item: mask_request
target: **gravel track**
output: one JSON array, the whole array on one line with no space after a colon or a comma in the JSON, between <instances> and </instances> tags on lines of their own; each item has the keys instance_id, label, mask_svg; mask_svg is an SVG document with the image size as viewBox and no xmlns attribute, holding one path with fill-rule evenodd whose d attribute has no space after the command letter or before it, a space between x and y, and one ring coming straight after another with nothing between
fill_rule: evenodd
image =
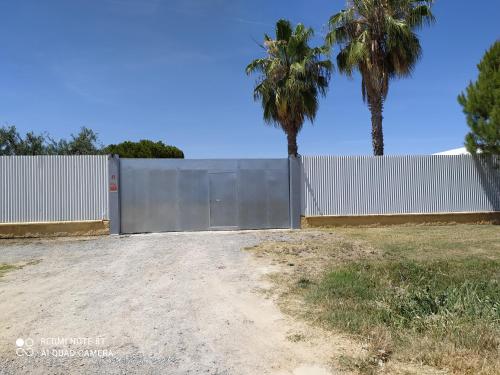
<instances>
[{"instance_id":1,"label":"gravel track","mask_svg":"<svg viewBox=\"0 0 500 375\"><path fill-rule=\"evenodd\" d=\"M288 231L249 231L245 232L219 232L177 233L74 239L0 241L0 263L28 264L3 276L0 283L0 374L7 374L94 374L268 374L321 375L337 373L331 366L332 355L342 349L342 342L335 344L321 332L281 314L270 293L262 293L269 287L263 275L278 270L277 265L267 264L242 249L265 240L285 240L293 234ZM25 343L19 352L22 356L16 354L16 341L23 337ZM27 350L32 338L33 355ZM290 340L289 337L304 337L304 340Z\"/></svg>"}]
</instances>

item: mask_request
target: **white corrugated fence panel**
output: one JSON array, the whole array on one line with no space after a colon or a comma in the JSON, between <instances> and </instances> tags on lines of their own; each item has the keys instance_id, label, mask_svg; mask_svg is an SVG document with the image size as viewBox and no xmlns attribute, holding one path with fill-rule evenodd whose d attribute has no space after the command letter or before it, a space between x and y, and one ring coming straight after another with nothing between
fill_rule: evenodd
<instances>
[{"instance_id":1,"label":"white corrugated fence panel","mask_svg":"<svg viewBox=\"0 0 500 375\"><path fill-rule=\"evenodd\" d=\"M105 154L97 156L0 156L0 223L100 220L109 219L107 186L108 176L108 158Z\"/></svg>"},{"instance_id":2,"label":"white corrugated fence panel","mask_svg":"<svg viewBox=\"0 0 500 375\"><path fill-rule=\"evenodd\" d=\"M359 156L302 156L302 214L306 216L392 214L474 212L485 212L500 211L500 162L467 155L455 156L385 156L381 157Z\"/></svg>"}]
</instances>

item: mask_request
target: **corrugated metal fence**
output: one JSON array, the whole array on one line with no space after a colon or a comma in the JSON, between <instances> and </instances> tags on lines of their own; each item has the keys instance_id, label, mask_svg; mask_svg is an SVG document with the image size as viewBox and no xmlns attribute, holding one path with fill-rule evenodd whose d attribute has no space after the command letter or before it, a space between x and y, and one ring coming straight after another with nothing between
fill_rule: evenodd
<instances>
[{"instance_id":1,"label":"corrugated metal fence","mask_svg":"<svg viewBox=\"0 0 500 375\"><path fill-rule=\"evenodd\" d=\"M401 156L367 157L302 156L301 160L302 166L302 214L306 216L421 213L482 212L500 211L500 169L495 168L492 160L486 160L468 155L458 156Z\"/></svg>"},{"instance_id":2,"label":"corrugated metal fence","mask_svg":"<svg viewBox=\"0 0 500 375\"><path fill-rule=\"evenodd\" d=\"M107 182L108 178L108 156L0 156L0 223L25 222L64 221L97 220L109 219Z\"/></svg>"},{"instance_id":3,"label":"corrugated metal fence","mask_svg":"<svg viewBox=\"0 0 500 375\"><path fill-rule=\"evenodd\" d=\"M500 168L495 168L492 161L487 161L467 155L454 156L404 156L364 157L305 156L301 158L302 198L302 214L308 216L419 213L478 212L500 211ZM72 221L109 219L108 186L108 156L1 156L0 161L0 223L54 221Z\"/></svg>"}]
</instances>

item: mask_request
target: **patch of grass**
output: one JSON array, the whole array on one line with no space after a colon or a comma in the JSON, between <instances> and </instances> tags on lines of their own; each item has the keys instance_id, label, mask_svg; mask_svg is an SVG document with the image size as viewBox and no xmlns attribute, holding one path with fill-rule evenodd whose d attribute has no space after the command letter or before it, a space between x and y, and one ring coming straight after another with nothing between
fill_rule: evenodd
<instances>
[{"instance_id":1,"label":"patch of grass","mask_svg":"<svg viewBox=\"0 0 500 375\"><path fill-rule=\"evenodd\" d=\"M303 334L299 333L295 333L295 334L288 335L287 338L289 341L294 342L304 341L305 340L305 336Z\"/></svg>"},{"instance_id":2,"label":"patch of grass","mask_svg":"<svg viewBox=\"0 0 500 375\"><path fill-rule=\"evenodd\" d=\"M19 266L14 265L10 264L0 263L0 277L4 276L7 272L14 270L19 268Z\"/></svg>"},{"instance_id":3,"label":"patch of grass","mask_svg":"<svg viewBox=\"0 0 500 375\"><path fill-rule=\"evenodd\" d=\"M500 260L500 226L490 225L459 225L437 226L418 225L414 226L397 226L374 228L336 228L335 234L347 237L352 241L357 240L382 251L385 259L400 259L400 257L407 259L425 260L458 257L483 256L492 259Z\"/></svg>"},{"instance_id":4,"label":"patch of grass","mask_svg":"<svg viewBox=\"0 0 500 375\"><path fill-rule=\"evenodd\" d=\"M432 329L442 329L446 331L457 322L467 322L474 323L480 320L493 324L500 322L500 262L472 259L457 261L439 261L427 263L408 261L389 263L356 263L338 267L327 273L318 285L309 291L308 296L313 303L320 303L327 307L326 319L335 325L342 324L351 331L357 333L363 331L365 325L353 324L353 321L384 325L388 327L407 329L417 332L426 332ZM457 342L464 339L457 337Z\"/></svg>"},{"instance_id":5,"label":"patch of grass","mask_svg":"<svg viewBox=\"0 0 500 375\"><path fill-rule=\"evenodd\" d=\"M297 314L334 330L350 333L361 341L369 343L370 355L364 359L357 359L348 366L362 373L371 373L380 369L380 364L388 362L421 364L447 370L457 374L500 374L500 230L499 226L456 225L452 226L411 226L372 228L341 228L313 237L308 247L308 240L300 238L300 246L286 245L295 249L293 255L278 249L272 256L293 256L298 267L293 277L282 277L281 282L289 285L283 294L282 305L290 304L294 297L302 299L301 312L285 306L285 311Z\"/></svg>"},{"instance_id":6,"label":"patch of grass","mask_svg":"<svg viewBox=\"0 0 500 375\"><path fill-rule=\"evenodd\" d=\"M408 260L353 263L337 267L325 274L317 286L310 288L305 299L321 307L321 319L325 324L371 339L373 354L392 352L393 347L401 348L407 360L413 360L442 368L449 368L458 373L500 373L500 261L476 257L471 258L427 261ZM454 353L458 353L479 364L483 359L487 364L478 368L456 361ZM379 335L384 329L391 338L380 346L375 343L374 330ZM414 345L419 345L421 350L414 353Z\"/></svg>"},{"instance_id":7,"label":"patch of grass","mask_svg":"<svg viewBox=\"0 0 500 375\"><path fill-rule=\"evenodd\" d=\"M33 265L35 265L41 262L41 260L32 260L28 262L23 264L14 264L0 263L0 278L10 271L21 269L26 266Z\"/></svg>"},{"instance_id":8,"label":"patch of grass","mask_svg":"<svg viewBox=\"0 0 500 375\"><path fill-rule=\"evenodd\" d=\"M307 288L311 285L311 281L307 278L303 277L298 280L297 285L300 288Z\"/></svg>"}]
</instances>

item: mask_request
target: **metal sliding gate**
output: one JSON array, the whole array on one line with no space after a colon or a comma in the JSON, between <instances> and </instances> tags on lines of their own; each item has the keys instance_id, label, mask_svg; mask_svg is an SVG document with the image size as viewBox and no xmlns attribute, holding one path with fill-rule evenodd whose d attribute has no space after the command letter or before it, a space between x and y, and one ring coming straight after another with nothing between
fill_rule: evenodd
<instances>
[{"instance_id":1,"label":"metal sliding gate","mask_svg":"<svg viewBox=\"0 0 500 375\"><path fill-rule=\"evenodd\" d=\"M135 233L200 230L290 228L289 209L289 172L287 159L257 159L213 160L147 159L120 159L120 172L121 188L120 197L122 233Z\"/></svg>"}]
</instances>

